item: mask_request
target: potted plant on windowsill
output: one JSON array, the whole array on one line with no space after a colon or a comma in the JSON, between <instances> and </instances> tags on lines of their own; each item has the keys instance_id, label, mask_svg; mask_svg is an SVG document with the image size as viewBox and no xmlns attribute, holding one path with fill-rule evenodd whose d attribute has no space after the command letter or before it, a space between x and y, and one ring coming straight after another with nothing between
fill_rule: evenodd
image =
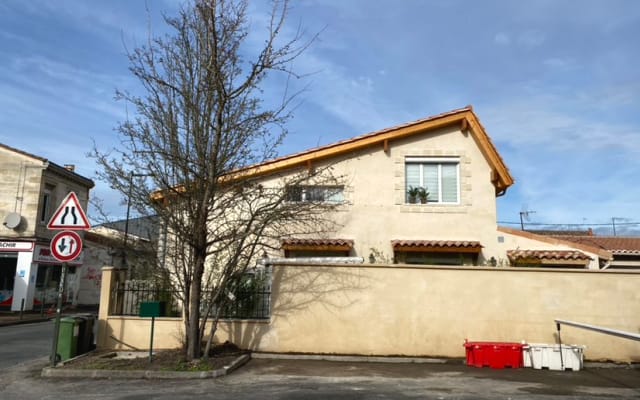
<instances>
[{"instance_id":1,"label":"potted plant on windowsill","mask_svg":"<svg viewBox=\"0 0 640 400\"><path fill-rule=\"evenodd\" d=\"M418 190L417 196L419 199L421 204L426 204L428 200L429 192L427 192L427 188L425 187L419 187Z\"/></svg>"},{"instance_id":2,"label":"potted plant on windowsill","mask_svg":"<svg viewBox=\"0 0 640 400\"><path fill-rule=\"evenodd\" d=\"M410 186L408 190L407 189L408 198L408 202L411 204L415 204L417 201L420 189L422 189L420 187L416 187Z\"/></svg>"}]
</instances>

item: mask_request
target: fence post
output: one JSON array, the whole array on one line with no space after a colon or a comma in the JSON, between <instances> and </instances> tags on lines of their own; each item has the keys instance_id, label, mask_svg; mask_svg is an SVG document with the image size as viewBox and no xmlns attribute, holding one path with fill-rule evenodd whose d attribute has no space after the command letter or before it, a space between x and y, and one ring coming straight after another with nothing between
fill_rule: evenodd
<instances>
[{"instance_id":1,"label":"fence post","mask_svg":"<svg viewBox=\"0 0 640 400\"><path fill-rule=\"evenodd\" d=\"M97 348L103 348L107 346L108 338L108 330L107 319L112 308L112 300L113 302L112 291L120 276L119 269L109 266L104 266L102 270L101 288L100 295L100 300L98 316L98 323L97 338L96 342Z\"/></svg>"}]
</instances>

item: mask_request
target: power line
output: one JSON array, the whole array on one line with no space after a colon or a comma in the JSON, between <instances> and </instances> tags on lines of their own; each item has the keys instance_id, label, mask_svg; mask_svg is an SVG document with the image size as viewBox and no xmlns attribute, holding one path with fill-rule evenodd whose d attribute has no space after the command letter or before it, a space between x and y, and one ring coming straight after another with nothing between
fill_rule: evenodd
<instances>
[{"instance_id":1,"label":"power line","mask_svg":"<svg viewBox=\"0 0 640 400\"><path fill-rule=\"evenodd\" d=\"M536 223L528 222L527 225L544 226L612 226L612 223ZM640 225L640 222L616 222L616 226L631 225ZM507 221L497 221L498 224L513 225L521 225L520 221L515 222Z\"/></svg>"}]
</instances>

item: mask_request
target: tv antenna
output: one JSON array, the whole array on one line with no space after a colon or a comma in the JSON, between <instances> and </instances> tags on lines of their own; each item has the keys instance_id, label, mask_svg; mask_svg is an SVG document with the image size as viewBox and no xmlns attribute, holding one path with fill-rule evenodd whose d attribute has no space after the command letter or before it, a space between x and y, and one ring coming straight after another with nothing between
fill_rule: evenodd
<instances>
[{"instance_id":1,"label":"tv antenna","mask_svg":"<svg viewBox=\"0 0 640 400\"><path fill-rule=\"evenodd\" d=\"M524 220L529 221L530 221L530 214L536 213L536 211L526 210L527 207L525 206L522 211L521 210L519 214L520 216L521 230L524 231Z\"/></svg>"},{"instance_id":2,"label":"tv antenna","mask_svg":"<svg viewBox=\"0 0 640 400\"><path fill-rule=\"evenodd\" d=\"M613 236L616 236L616 224L615 226L616 220L620 221L624 221L623 222L628 220L627 218L619 217L612 217L611 220L612 220L613 230Z\"/></svg>"}]
</instances>

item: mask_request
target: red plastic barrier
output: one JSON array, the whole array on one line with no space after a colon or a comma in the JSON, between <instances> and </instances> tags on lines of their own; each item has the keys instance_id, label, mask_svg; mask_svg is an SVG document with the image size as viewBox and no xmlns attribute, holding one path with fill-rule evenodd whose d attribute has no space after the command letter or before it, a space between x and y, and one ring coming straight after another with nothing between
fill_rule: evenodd
<instances>
[{"instance_id":1,"label":"red plastic barrier","mask_svg":"<svg viewBox=\"0 0 640 400\"><path fill-rule=\"evenodd\" d=\"M488 367L496 369L511 368L519 368L523 367L523 348L524 344L507 342L465 342L464 346L466 350L466 359L467 365L475 367Z\"/></svg>"}]
</instances>

